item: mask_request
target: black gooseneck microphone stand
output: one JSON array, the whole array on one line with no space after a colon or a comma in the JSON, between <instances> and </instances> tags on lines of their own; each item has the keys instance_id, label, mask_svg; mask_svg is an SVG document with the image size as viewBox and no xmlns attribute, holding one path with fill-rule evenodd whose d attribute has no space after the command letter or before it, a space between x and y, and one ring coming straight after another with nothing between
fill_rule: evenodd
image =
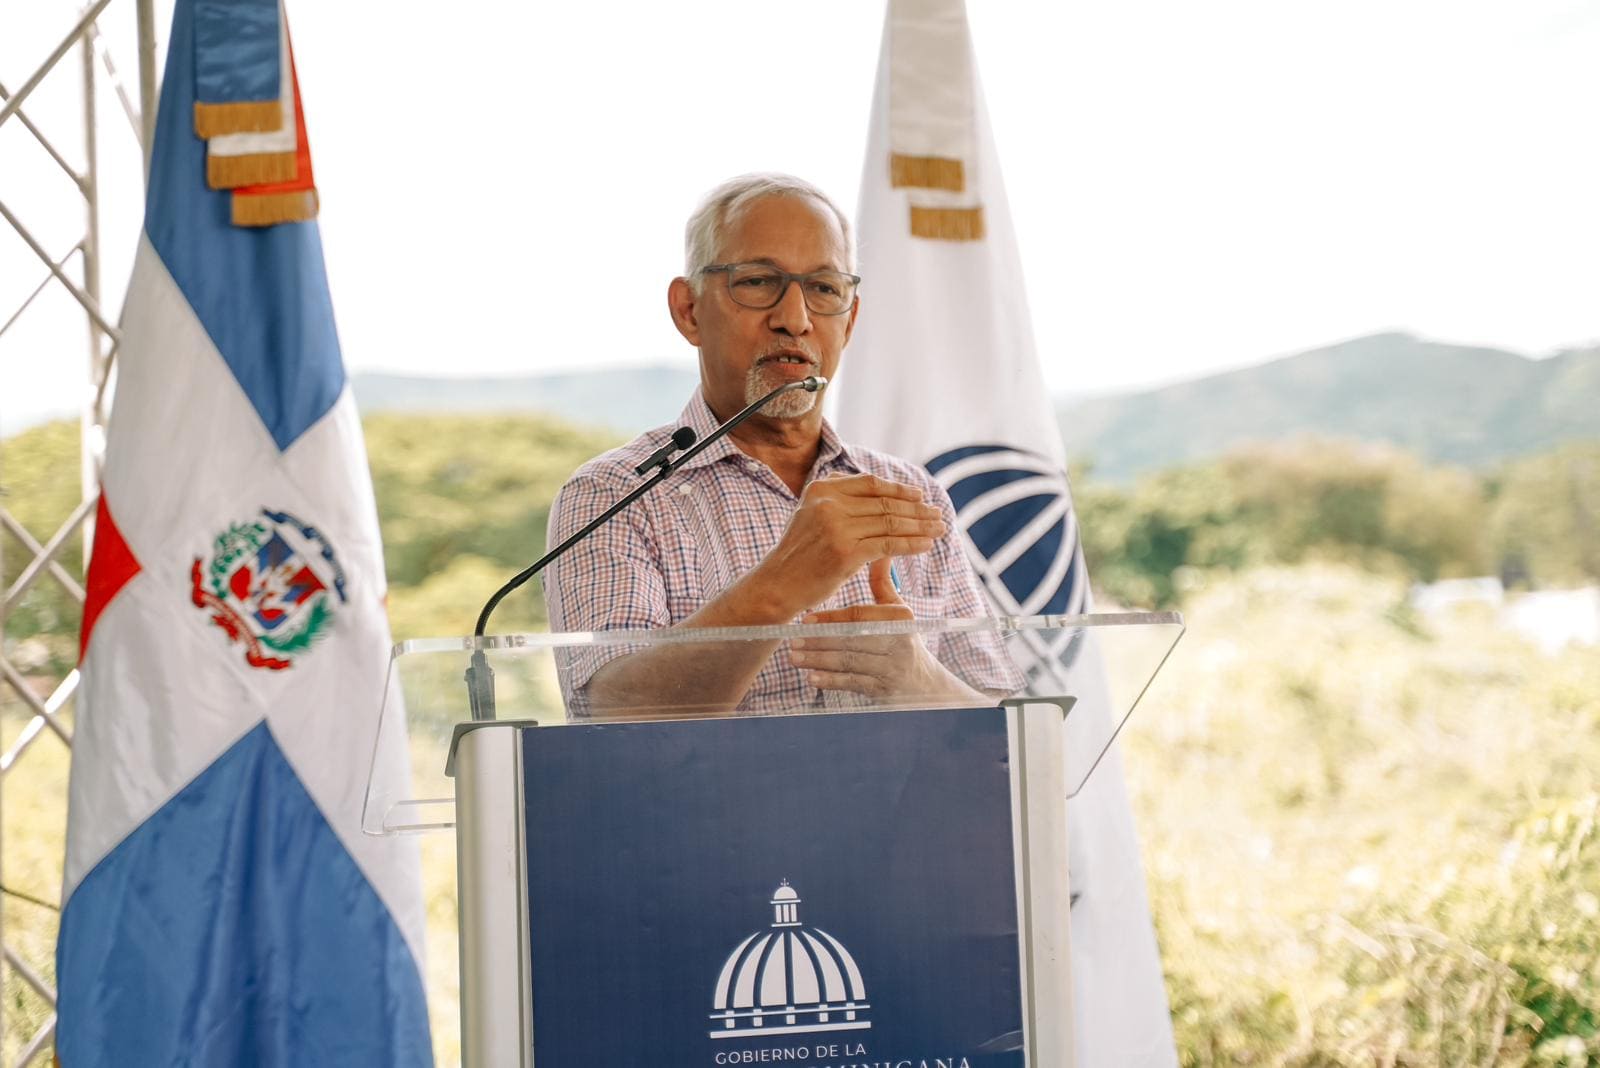
<instances>
[{"instance_id":1,"label":"black gooseneck microphone stand","mask_svg":"<svg viewBox=\"0 0 1600 1068\"><path fill-rule=\"evenodd\" d=\"M642 475L653 466L657 468L655 476L631 491L597 517L504 584L488 599L477 620L474 637L483 638L491 613L506 596L527 582L596 529L661 482L673 471L689 461L781 394L798 389L815 393L827 385L827 377L813 376L778 387L746 407L698 443L693 428L680 427L673 433L671 443L661 448L635 470ZM481 647L474 650L464 677L468 691L471 716L475 722L496 719L494 676ZM689 449L674 461L671 453L684 448Z\"/></svg>"}]
</instances>

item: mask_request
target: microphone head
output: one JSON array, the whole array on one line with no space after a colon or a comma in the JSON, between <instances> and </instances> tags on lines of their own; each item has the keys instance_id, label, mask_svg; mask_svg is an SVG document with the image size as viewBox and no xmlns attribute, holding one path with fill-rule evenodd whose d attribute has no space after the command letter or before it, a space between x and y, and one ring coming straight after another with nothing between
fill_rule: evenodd
<instances>
[{"instance_id":1,"label":"microphone head","mask_svg":"<svg viewBox=\"0 0 1600 1068\"><path fill-rule=\"evenodd\" d=\"M697 432L690 426L681 426L673 432L671 439L675 447L680 450L685 449L694 444L697 439Z\"/></svg>"},{"instance_id":2,"label":"microphone head","mask_svg":"<svg viewBox=\"0 0 1600 1068\"><path fill-rule=\"evenodd\" d=\"M824 376L810 376L804 380L802 384L806 391L814 393L827 386L829 380Z\"/></svg>"}]
</instances>

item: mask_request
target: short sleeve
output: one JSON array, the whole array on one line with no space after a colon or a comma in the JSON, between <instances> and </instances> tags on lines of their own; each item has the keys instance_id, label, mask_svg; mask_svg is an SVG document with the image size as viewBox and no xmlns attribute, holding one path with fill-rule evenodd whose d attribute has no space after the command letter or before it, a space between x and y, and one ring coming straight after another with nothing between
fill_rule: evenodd
<instances>
[{"instance_id":1,"label":"short sleeve","mask_svg":"<svg viewBox=\"0 0 1600 1068\"><path fill-rule=\"evenodd\" d=\"M588 535L542 574L551 631L565 632L660 628L671 624L658 544L650 534L648 513L638 501ZM580 472L561 489L551 507L546 544L554 547L600 515L626 492L604 479ZM588 704L583 690L599 667L630 650L622 645L609 647L577 646L562 650L557 657L558 676L571 714L584 715Z\"/></svg>"}]
</instances>

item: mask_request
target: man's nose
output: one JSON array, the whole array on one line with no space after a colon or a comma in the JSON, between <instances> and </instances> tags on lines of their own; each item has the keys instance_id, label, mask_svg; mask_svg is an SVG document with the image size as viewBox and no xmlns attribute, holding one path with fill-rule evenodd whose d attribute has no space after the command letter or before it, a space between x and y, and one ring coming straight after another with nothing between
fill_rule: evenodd
<instances>
[{"instance_id":1,"label":"man's nose","mask_svg":"<svg viewBox=\"0 0 1600 1068\"><path fill-rule=\"evenodd\" d=\"M797 280L791 280L777 304L769 310L769 324L774 330L792 335L800 335L809 331L811 324L808 310L805 304L802 284Z\"/></svg>"}]
</instances>

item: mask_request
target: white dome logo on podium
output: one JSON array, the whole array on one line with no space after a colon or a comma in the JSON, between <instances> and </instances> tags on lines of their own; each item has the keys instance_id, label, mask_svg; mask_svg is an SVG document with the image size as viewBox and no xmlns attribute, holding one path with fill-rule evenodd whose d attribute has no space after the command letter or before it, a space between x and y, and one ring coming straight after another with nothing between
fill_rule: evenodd
<instances>
[{"instance_id":1,"label":"white dome logo on podium","mask_svg":"<svg viewBox=\"0 0 1600 1068\"><path fill-rule=\"evenodd\" d=\"M749 935L728 957L718 978L710 1020L718 1028L709 1032L711 1038L759 1037L764 1035L870 1029L864 984L856 961L838 940L821 929L801 924L799 916L800 897L785 879L771 897L775 918L768 929Z\"/></svg>"}]
</instances>

